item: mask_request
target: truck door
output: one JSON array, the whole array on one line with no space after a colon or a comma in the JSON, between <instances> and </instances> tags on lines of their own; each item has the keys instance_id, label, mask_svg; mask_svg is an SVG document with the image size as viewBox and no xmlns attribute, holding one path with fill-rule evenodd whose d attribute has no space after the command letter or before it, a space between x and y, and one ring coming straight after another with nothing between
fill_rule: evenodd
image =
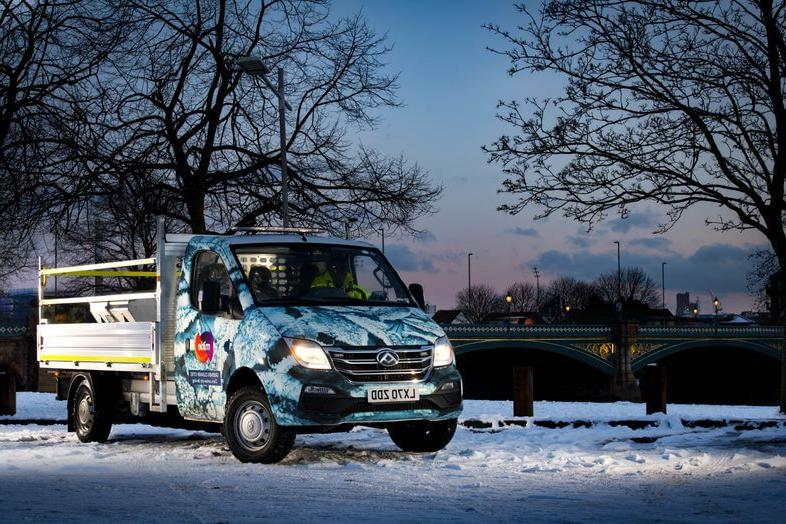
<instances>
[{"instance_id":1,"label":"truck door","mask_svg":"<svg viewBox=\"0 0 786 524\"><path fill-rule=\"evenodd\" d=\"M188 304L178 304L178 335L175 352L178 407L182 416L190 419L222 421L226 399L223 384L230 377L225 377L225 365L232 352L233 341L242 319L242 309L235 289L224 262L218 254L207 249L194 254L191 266Z\"/></svg>"}]
</instances>

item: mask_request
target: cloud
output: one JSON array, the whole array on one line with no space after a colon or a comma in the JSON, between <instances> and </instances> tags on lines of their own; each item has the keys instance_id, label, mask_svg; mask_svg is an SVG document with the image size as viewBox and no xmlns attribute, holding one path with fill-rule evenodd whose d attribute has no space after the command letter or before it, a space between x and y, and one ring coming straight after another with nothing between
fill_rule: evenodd
<instances>
[{"instance_id":1,"label":"cloud","mask_svg":"<svg viewBox=\"0 0 786 524\"><path fill-rule=\"evenodd\" d=\"M657 236L638 238L625 241L625 244L655 250L670 250L672 242L668 238Z\"/></svg>"},{"instance_id":2,"label":"cloud","mask_svg":"<svg viewBox=\"0 0 786 524\"><path fill-rule=\"evenodd\" d=\"M660 282L661 262L666 262L666 288L673 290L680 289L703 295L711 290L718 294L747 292L746 276L751 267L749 255L757 246L742 247L725 244L713 244L700 247L691 254L680 254L672 251L655 255L648 249L646 251L625 249L623 244L622 257L622 266L641 266L656 282ZM552 276L564 275L587 280L594 280L601 272L616 271L616 249L603 253L594 253L584 250L573 252L551 250L543 253L530 262L521 265L522 271L535 265Z\"/></svg>"},{"instance_id":3,"label":"cloud","mask_svg":"<svg viewBox=\"0 0 786 524\"><path fill-rule=\"evenodd\" d=\"M619 233L626 233L633 229L645 229L654 228L658 223L659 218L657 214L650 212L645 212L641 213L632 213L625 218L619 218L608 221L609 230Z\"/></svg>"},{"instance_id":4,"label":"cloud","mask_svg":"<svg viewBox=\"0 0 786 524\"><path fill-rule=\"evenodd\" d=\"M408 246L401 244L390 244L386 246L385 254L395 268L399 271L415 272L420 271L431 273L439 272L438 268L433 261L434 257L420 256L414 253Z\"/></svg>"},{"instance_id":5,"label":"cloud","mask_svg":"<svg viewBox=\"0 0 786 524\"><path fill-rule=\"evenodd\" d=\"M577 247L582 248L586 248L591 246L592 241L589 237L583 236L568 236L567 239L570 243Z\"/></svg>"},{"instance_id":6,"label":"cloud","mask_svg":"<svg viewBox=\"0 0 786 524\"><path fill-rule=\"evenodd\" d=\"M427 243L431 243L437 240L436 239L435 235L429 231L425 230L414 234L413 237L416 242Z\"/></svg>"},{"instance_id":7,"label":"cloud","mask_svg":"<svg viewBox=\"0 0 786 524\"><path fill-rule=\"evenodd\" d=\"M506 230L506 232L515 235L519 236L532 237L540 237L538 231L533 228L528 228L514 227L516 228Z\"/></svg>"},{"instance_id":8,"label":"cloud","mask_svg":"<svg viewBox=\"0 0 786 524\"><path fill-rule=\"evenodd\" d=\"M428 255L430 259L442 262L453 263L458 261L462 261L467 256L467 252L446 252L448 251Z\"/></svg>"}]
</instances>

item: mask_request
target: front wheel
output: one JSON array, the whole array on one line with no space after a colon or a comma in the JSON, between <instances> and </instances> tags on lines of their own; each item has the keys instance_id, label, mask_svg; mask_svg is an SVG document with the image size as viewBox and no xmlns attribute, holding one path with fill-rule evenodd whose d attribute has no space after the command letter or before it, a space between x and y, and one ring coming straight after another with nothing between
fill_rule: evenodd
<instances>
[{"instance_id":1,"label":"front wheel","mask_svg":"<svg viewBox=\"0 0 786 524\"><path fill-rule=\"evenodd\" d=\"M242 462L267 463L275 463L284 459L294 445L295 433L278 425L275 420L268 400L262 389L258 387L244 387L233 394L228 404L225 416L224 427L224 434L228 445L234 456Z\"/></svg>"},{"instance_id":2,"label":"front wheel","mask_svg":"<svg viewBox=\"0 0 786 524\"><path fill-rule=\"evenodd\" d=\"M404 451L415 452L434 452L443 449L453 438L457 425L457 418L443 421L417 421L396 423L388 427L388 433L394 443Z\"/></svg>"}]
</instances>

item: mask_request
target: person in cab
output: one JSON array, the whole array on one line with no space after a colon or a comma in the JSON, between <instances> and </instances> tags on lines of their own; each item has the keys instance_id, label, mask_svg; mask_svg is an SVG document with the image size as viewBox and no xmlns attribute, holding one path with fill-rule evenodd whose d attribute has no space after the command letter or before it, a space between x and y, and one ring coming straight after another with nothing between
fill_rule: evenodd
<instances>
[{"instance_id":1,"label":"person in cab","mask_svg":"<svg viewBox=\"0 0 786 524\"><path fill-rule=\"evenodd\" d=\"M349 298L364 300L368 299L368 293L362 287L355 283L353 276L348 267L347 262L345 257L332 257L328 262L325 270L314 278L311 283L311 288L336 288L343 289Z\"/></svg>"},{"instance_id":2,"label":"person in cab","mask_svg":"<svg viewBox=\"0 0 786 524\"><path fill-rule=\"evenodd\" d=\"M262 302L279 298L278 290L272 285L272 274L269 268L262 266L253 266L249 273L249 279L252 292L257 301Z\"/></svg>"}]
</instances>

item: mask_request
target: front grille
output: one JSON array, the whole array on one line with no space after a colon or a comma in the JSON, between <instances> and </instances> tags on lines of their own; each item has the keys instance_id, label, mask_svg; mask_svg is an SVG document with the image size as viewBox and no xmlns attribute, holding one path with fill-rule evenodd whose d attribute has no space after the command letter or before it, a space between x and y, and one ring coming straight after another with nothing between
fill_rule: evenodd
<instances>
[{"instance_id":1,"label":"front grille","mask_svg":"<svg viewBox=\"0 0 786 524\"><path fill-rule=\"evenodd\" d=\"M328 348L328 352L336 370L349 380L355 382L385 382L418 381L425 379L431 368L433 349L428 346L400 347L396 348L376 347ZM385 350L389 350L397 354L399 358L399 363L390 367L383 366L376 359L378 353Z\"/></svg>"}]
</instances>

